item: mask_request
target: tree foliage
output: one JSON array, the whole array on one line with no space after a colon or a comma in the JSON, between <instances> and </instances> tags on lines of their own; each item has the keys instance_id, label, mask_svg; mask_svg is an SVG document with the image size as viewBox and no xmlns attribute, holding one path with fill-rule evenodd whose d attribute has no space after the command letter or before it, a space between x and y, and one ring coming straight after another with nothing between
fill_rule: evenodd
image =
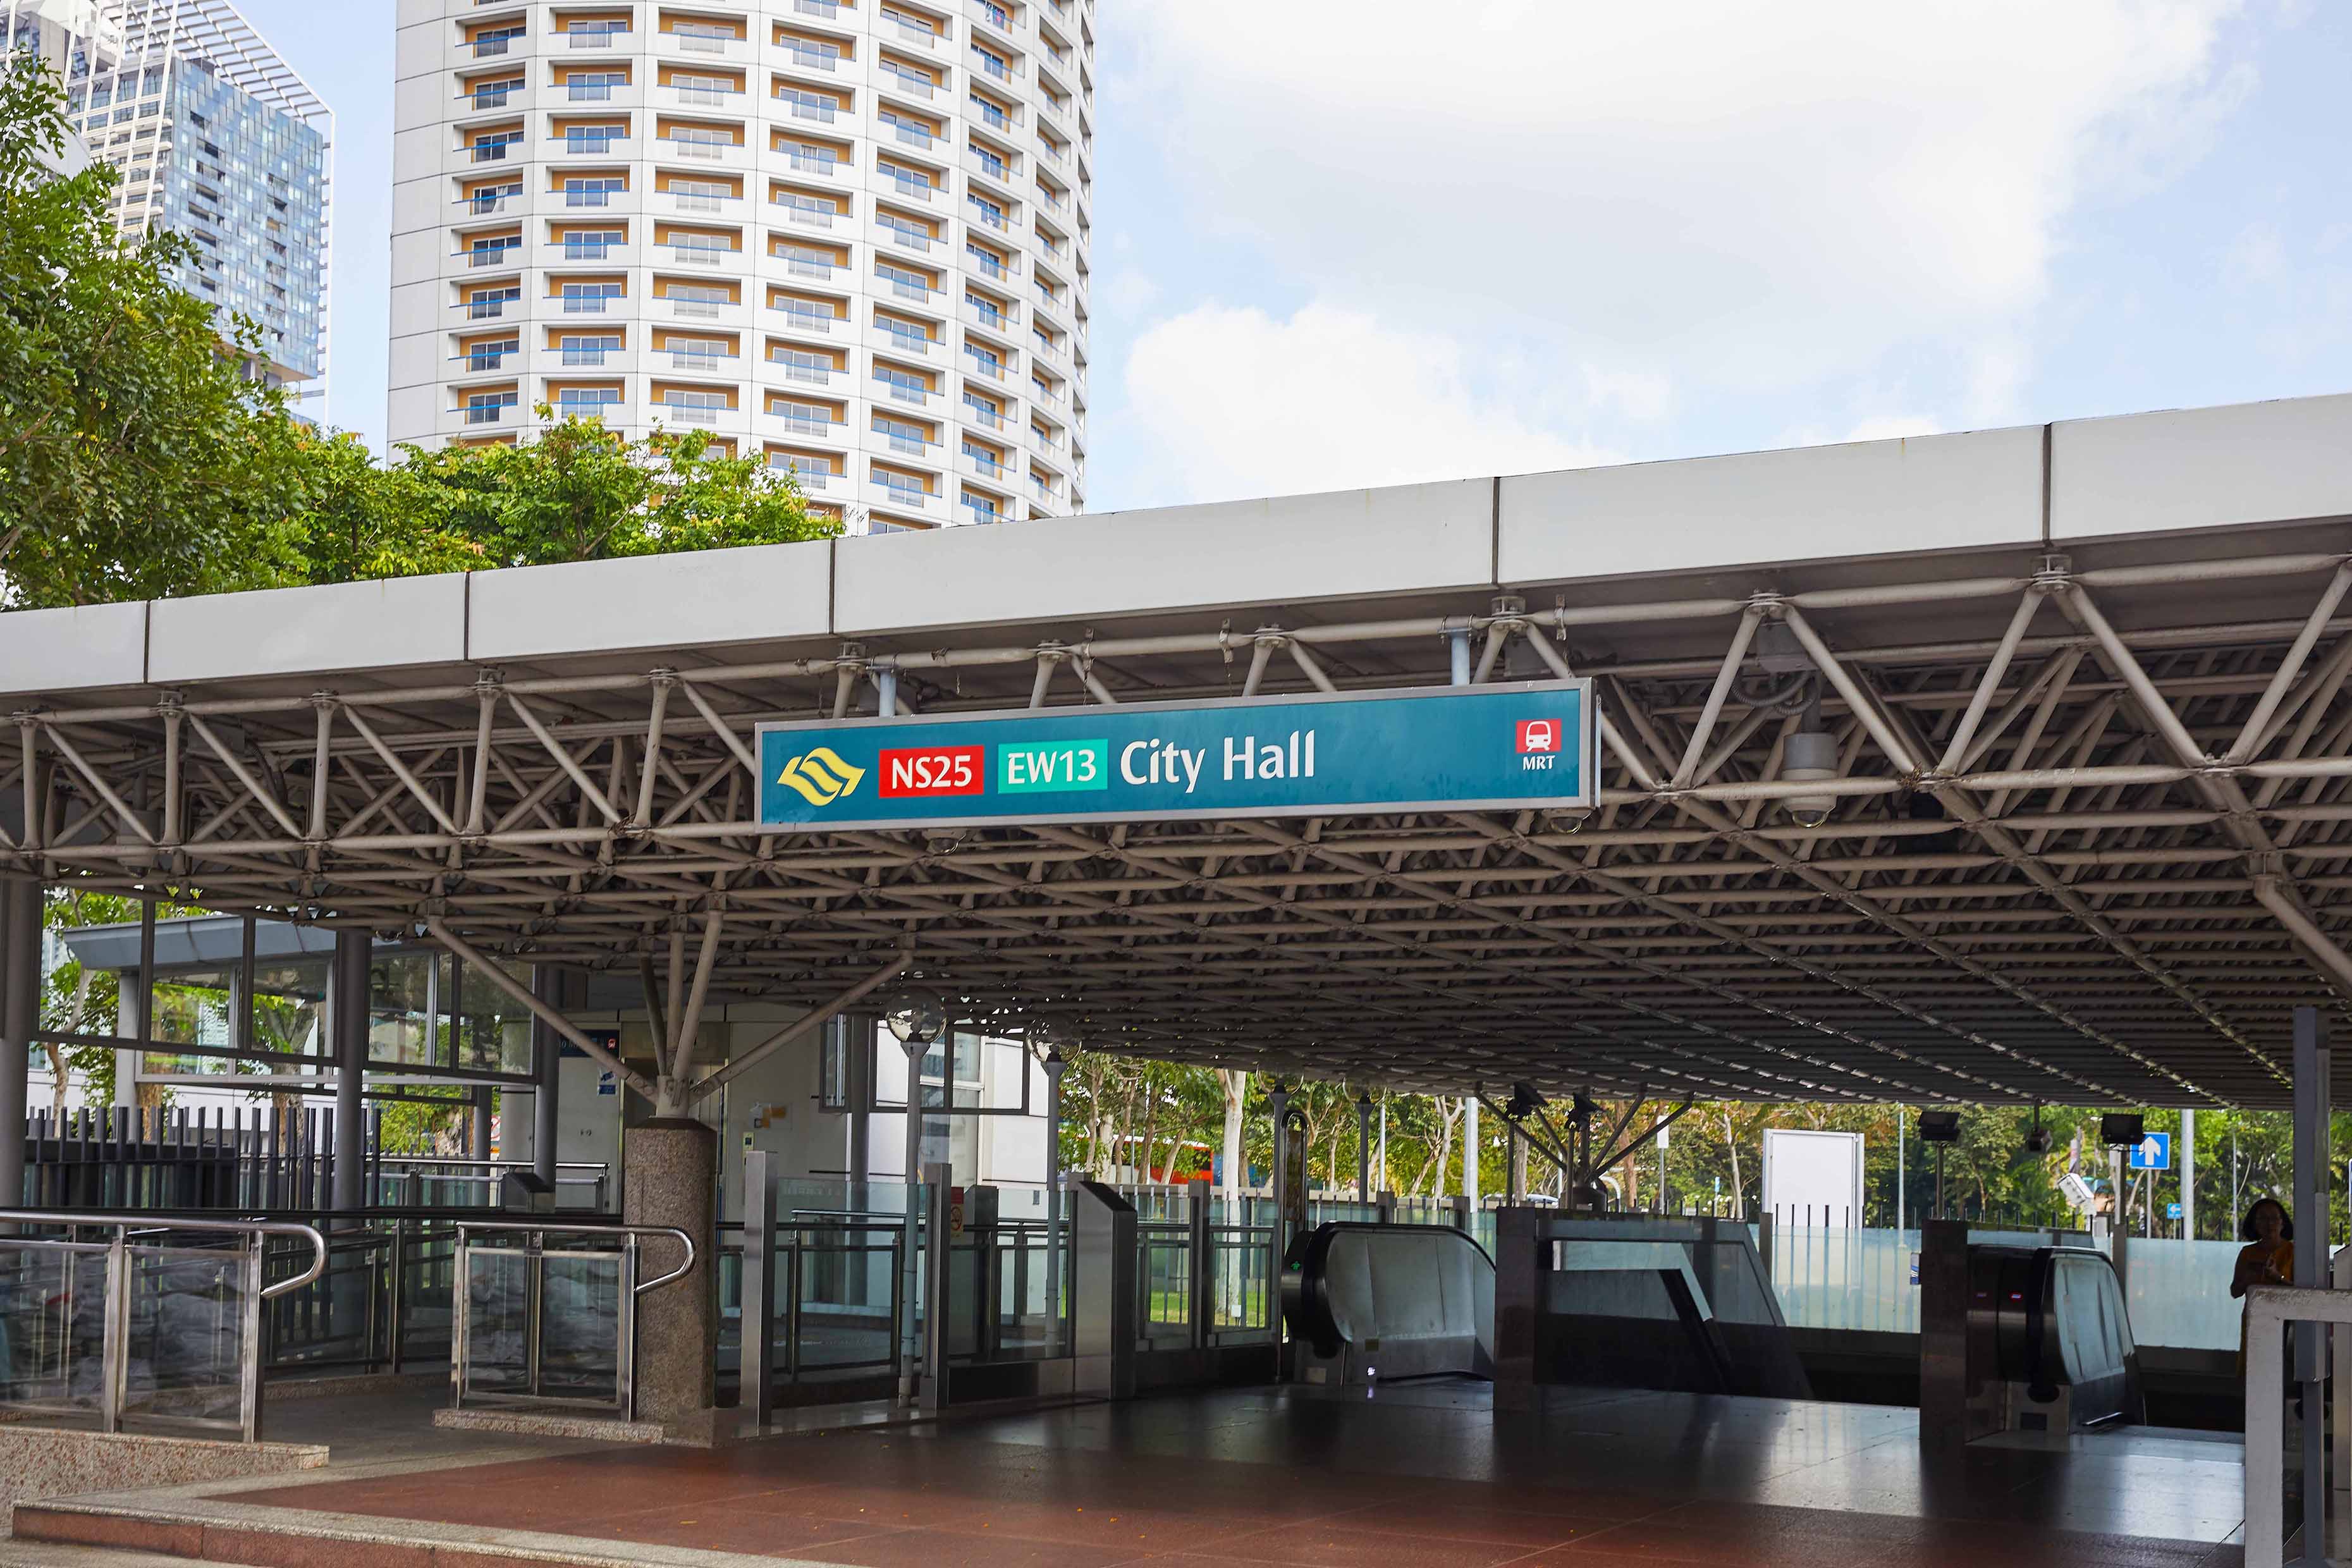
<instances>
[{"instance_id":1,"label":"tree foliage","mask_svg":"<svg viewBox=\"0 0 2352 1568\"><path fill-rule=\"evenodd\" d=\"M0 563L13 605L62 605L261 585L288 573L284 521L298 487L291 453L299 439L279 392L245 376L211 310L173 284L170 271L194 259L188 241L165 232L123 240L104 209L119 175L99 163L68 178L58 173L69 143L61 89L53 69L26 53L0 68ZM259 341L249 324L229 324L232 350L252 350Z\"/></svg>"},{"instance_id":2,"label":"tree foliage","mask_svg":"<svg viewBox=\"0 0 2352 1568\"><path fill-rule=\"evenodd\" d=\"M70 139L59 82L45 62L20 53L0 69L0 605L49 606L772 543L828 537L838 525L811 516L788 475L682 431L625 438L593 416L556 417L545 407L530 440L426 450L410 447L381 464L354 438L293 419L285 395L243 372L260 341L253 323L222 315L174 285L173 273L198 261L187 240L165 231L124 239L106 211L118 174L100 163L66 178L58 170Z\"/></svg>"}]
</instances>

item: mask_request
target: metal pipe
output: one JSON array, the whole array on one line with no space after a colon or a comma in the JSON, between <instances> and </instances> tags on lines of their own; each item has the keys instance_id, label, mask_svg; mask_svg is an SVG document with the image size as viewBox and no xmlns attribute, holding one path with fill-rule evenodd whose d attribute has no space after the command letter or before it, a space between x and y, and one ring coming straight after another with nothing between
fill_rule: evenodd
<instances>
[{"instance_id":1,"label":"metal pipe","mask_svg":"<svg viewBox=\"0 0 2352 1568\"><path fill-rule=\"evenodd\" d=\"M528 989L507 973L503 967L459 938L438 917L427 917L425 926L436 942L478 971L491 984L603 1066L614 1072L618 1081L651 1103L658 1099L655 1086L607 1048L566 1020L561 1013L539 1001Z\"/></svg>"},{"instance_id":2,"label":"metal pipe","mask_svg":"<svg viewBox=\"0 0 2352 1568\"><path fill-rule=\"evenodd\" d=\"M1671 778L1672 788L1683 788L1692 781L1722 711L1723 706L1738 675L1748 647L1763 614L1762 606L1751 605L1742 615L1718 673L1692 731L1681 762Z\"/></svg>"},{"instance_id":3,"label":"metal pipe","mask_svg":"<svg viewBox=\"0 0 2352 1568\"><path fill-rule=\"evenodd\" d=\"M2290 646L2260 700L2242 728L2238 739L2224 754L2225 761L2241 761L2251 753L2334 614L2352 586L2352 563L2338 568L2294 642Z\"/></svg>"}]
</instances>

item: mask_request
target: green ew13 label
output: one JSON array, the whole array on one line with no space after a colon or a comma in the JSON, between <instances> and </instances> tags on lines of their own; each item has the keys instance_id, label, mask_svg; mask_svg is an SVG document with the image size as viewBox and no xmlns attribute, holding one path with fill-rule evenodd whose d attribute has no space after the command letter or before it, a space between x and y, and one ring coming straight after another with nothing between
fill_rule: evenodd
<instances>
[{"instance_id":1,"label":"green ew13 label","mask_svg":"<svg viewBox=\"0 0 2352 1568\"><path fill-rule=\"evenodd\" d=\"M998 792L1006 795L1076 791L1106 791L1109 788L1108 742L1103 738L1058 742L1004 743L998 745Z\"/></svg>"}]
</instances>

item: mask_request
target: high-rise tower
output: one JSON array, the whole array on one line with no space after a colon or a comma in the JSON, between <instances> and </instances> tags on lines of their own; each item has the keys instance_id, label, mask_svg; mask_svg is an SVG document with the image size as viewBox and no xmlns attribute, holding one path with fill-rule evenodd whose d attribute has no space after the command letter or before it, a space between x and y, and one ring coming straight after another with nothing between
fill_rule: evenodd
<instances>
[{"instance_id":1,"label":"high-rise tower","mask_svg":"<svg viewBox=\"0 0 2352 1568\"><path fill-rule=\"evenodd\" d=\"M425 445L527 437L535 405L596 414L616 430L685 429L796 471L813 506L874 531L1066 513L1084 506L1095 12L1093 0L399 0L390 436Z\"/></svg>"},{"instance_id":2,"label":"high-rise tower","mask_svg":"<svg viewBox=\"0 0 2352 1568\"><path fill-rule=\"evenodd\" d=\"M0 39L48 58L65 79L69 116L91 155L121 170L113 215L126 232L168 227L192 241L197 258L176 280L205 303L254 321L263 333L256 370L314 397L324 392L333 124L331 110L226 0L0 0Z\"/></svg>"}]
</instances>

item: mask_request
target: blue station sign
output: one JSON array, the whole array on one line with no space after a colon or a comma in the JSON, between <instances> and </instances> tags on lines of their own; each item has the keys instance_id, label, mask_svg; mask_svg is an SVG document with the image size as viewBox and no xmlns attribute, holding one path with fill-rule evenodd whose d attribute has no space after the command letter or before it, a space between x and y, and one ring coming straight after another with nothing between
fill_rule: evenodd
<instances>
[{"instance_id":1,"label":"blue station sign","mask_svg":"<svg viewBox=\"0 0 2352 1568\"><path fill-rule=\"evenodd\" d=\"M1098 819L1137 821L1437 810L1589 807L1596 802L1597 720L1589 679L1370 693L1088 707L1010 714L999 712L760 725L761 825L824 829L993 825Z\"/></svg>"}]
</instances>

